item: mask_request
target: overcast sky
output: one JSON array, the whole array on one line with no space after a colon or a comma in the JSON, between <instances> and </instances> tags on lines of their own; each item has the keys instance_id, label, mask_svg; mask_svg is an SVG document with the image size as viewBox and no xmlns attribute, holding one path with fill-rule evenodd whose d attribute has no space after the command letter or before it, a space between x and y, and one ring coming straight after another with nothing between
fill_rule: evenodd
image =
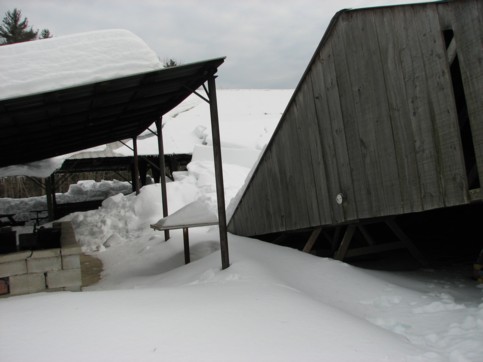
<instances>
[{"instance_id":1,"label":"overcast sky","mask_svg":"<svg viewBox=\"0 0 483 362\"><path fill-rule=\"evenodd\" d=\"M225 56L227 61L219 68L217 84L219 88L294 88L298 82L334 14L340 9L416 2L412 0L240 0L75 0L0 0L0 13L2 18L7 11L18 7L34 29L47 28L56 36L95 30L119 28L130 30L144 40L159 56L162 60L172 58L181 63L185 63Z\"/></svg>"}]
</instances>

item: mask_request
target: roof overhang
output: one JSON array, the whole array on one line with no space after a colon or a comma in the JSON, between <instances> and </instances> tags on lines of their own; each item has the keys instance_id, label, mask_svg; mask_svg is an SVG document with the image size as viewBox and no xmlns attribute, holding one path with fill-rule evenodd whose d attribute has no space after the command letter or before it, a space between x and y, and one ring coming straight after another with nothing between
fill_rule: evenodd
<instances>
[{"instance_id":1,"label":"roof overhang","mask_svg":"<svg viewBox=\"0 0 483 362\"><path fill-rule=\"evenodd\" d=\"M92 83L38 94L4 100L0 100L0 167L27 163L70 153L137 136L153 123L180 103L215 74L225 58L217 58L209 60Z\"/></svg>"}]
</instances>

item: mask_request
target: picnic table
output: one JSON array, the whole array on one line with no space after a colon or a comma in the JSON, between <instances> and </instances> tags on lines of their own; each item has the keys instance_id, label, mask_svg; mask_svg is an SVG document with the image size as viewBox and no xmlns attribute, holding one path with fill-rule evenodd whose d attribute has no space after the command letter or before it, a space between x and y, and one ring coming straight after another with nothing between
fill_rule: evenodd
<instances>
[{"instance_id":1,"label":"picnic table","mask_svg":"<svg viewBox=\"0 0 483 362\"><path fill-rule=\"evenodd\" d=\"M23 221L16 221L14 217L17 214L13 213L3 213L5 214L0 214L0 226L16 226L23 225L26 223ZM2 219L6 219L9 221L2 221Z\"/></svg>"},{"instance_id":2,"label":"picnic table","mask_svg":"<svg viewBox=\"0 0 483 362\"><path fill-rule=\"evenodd\" d=\"M35 214L35 216L29 220L35 220L34 228L34 232L36 232L37 227L40 226L40 220L43 219L47 219L48 217L48 215L44 216L40 216L40 214L44 213L49 211L44 209L40 209L38 210L31 210L28 212Z\"/></svg>"},{"instance_id":3,"label":"picnic table","mask_svg":"<svg viewBox=\"0 0 483 362\"><path fill-rule=\"evenodd\" d=\"M166 217L161 219L156 223L150 225L152 229L162 231L167 230L182 229L183 231L185 265L190 262L189 239L189 234L188 229L194 227L218 225L218 220L217 215L212 212L206 203L200 200L198 200L189 204L172 214Z\"/></svg>"}]
</instances>

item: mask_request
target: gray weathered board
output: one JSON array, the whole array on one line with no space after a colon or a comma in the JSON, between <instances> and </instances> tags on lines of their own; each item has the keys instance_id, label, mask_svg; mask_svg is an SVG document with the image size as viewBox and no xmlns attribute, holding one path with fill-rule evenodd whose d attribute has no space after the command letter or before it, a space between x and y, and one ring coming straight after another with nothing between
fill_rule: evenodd
<instances>
[{"instance_id":1,"label":"gray weathered board","mask_svg":"<svg viewBox=\"0 0 483 362\"><path fill-rule=\"evenodd\" d=\"M244 235L255 235L341 224L363 219L409 213L470 203L470 192L467 179L450 68L443 30L453 30L470 120L478 169L483 171L483 1L463 0L341 11L335 16L307 68L229 223L229 231ZM340 205L336 201L337 194L342 194L344 202Z\"/></svg>"}]
</instances>

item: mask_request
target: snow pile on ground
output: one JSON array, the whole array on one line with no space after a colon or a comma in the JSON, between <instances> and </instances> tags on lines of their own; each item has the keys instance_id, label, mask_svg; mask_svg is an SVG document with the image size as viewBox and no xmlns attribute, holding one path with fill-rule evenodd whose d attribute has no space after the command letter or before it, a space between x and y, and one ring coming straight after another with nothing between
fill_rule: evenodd
<instances>
[{"instance_id":1,"label":"snow pile on ground","mask_svg":"<svg viewBox=\"0 0 483 362\"><path fill-rule=\"evenodd\" d=\"M0 47L0 99L7 99L76 86L154 70L162 69L162 64L155 52L146 45L143 40L126 30L118 30L95 31L45 39L37 41L14 44Z\"/></svg>"},{"instance_id":2,"label":"snow pile on ground","mask_svg":"<svg viewBox=\"0 0 483 362\"><path fill-rule=\"evenodd\" d=\"M483 313L482 290L475 287L471 280L455 278L454 274L446 277L435 271L392 273L362 270L337 261L315 257L298 251L230 235L231 267L221 272L216 228L200 228L190 230L192 264L183 265L182 238L180 232L173 231L171 241L163 242L161 233L151 232L123 244L114 245L97 255L102 257L105 267L102 282L81 293L48 293L0 300L2 361L64 361L67 357L72 361L160 361L439 361L480 361L483 350ZM446 305L444 309L433 307L440 304Z\"/></svg>"},{"instance_id":3,"label":"snow pile on ground","mask_svg":"<svg viewBox=\"0 0 483 362\"><path fill-rule=\"evenodd\" d=\"M105 200L100 209L72 214L63 219L72 221L79 243L88 251L97 251L116 243L125 243L134 238L140 237L148 231L150 226L162 218L162 201L159 183L143 187L139 195L131 194L127 195L119 194ZM188 166L188 172L175 172L175 182L167 182L167 189L169 214L173 213L190 203L199 200L203 201L208 213L217 214L217 206L213 154L211 146L198 146L194 148L193 160ZM227 157L227 161L234 163L224 163L224 180L226 201L227 205L243 184L250 170L243 159L246 150L223 150L232 157Z\"/></svg>"},{"instance_id":4,"label":"snow pile on ground","mask_svg":"<svg viewBox=\"0 0 483 362\"><path fill-rule=\"evenodd\" d=\"M242 163L246 167L250 167L258 157L259 153L268 143L294 90L265 90L261 89L243 90L231 90L219 89L217 93L219 113L221 143L225 150L223 157L228 159L232 158L230 149L245 149L245 154L242 159L236 155L238 164ZM196 95L193 94L170 112L163 117L163 137L165 154L192 154L195 146L212 145L210 112L208 104ZM0 177L22 175L37 177L47 177L62 165L65 158L84 158L132 156L132 140L125 140L125 145L120 142L103 145L79 152L50 159L35 162L25 165L18 165L0 168ZM143 155L158 155L158 140L148 129L138 137L138 154ZM155 126L151 124L150 130L156 130ZM206 152L212 152L211 148Z\"/></svg>"},{"instance_id":5,"label":"snow pile on ground","mask_svg":"<svg viewBox=\"0 0 483 362\"><path fill-rule=\"evenodd\" d=\"M262 150L270 139L293 92L293 89L218 89L217 94L221 144L226 148L244 148L248 150ZM163 137L165 154L173 154L192 153L194 145L212 145L211 125L209 105L195 94L192 94L178 106L163 117ZM146 131L138 138L138 153L143 154L158 154L157 138L150 132ZM132 155L132 141L128 141L126 146L119 143L115 149L116 153L124 155ZM154 125L150 128L155 130Z\"/></svg>"},{"instance_id":6,"label":"snow pile on ground","mask_svg":"<svg viewBox=\"0 0 483 362\"><path fill-rule=\"evenodd\" d=\"M111 196L118 194L128 194L132 192L132 188L131 183L114 180L113 181L105 180L98 182L89 180L80 181L76 184L70 185L68 192L64 193L56 193L56 201L60 204L80 202L92 200L103 200ZM0 198L0 214L15 214L16 221L25 221L32 225L33 221L29 220L35 216L31 211L38 210L47 210L47 201L45 196L39 196L26 199L4 198ZM41 216L47 216L46 212Z\"/></svg>"},{"instance_id":7,"label":"snow pile on ground","mask_svg":"<svg viewBox=\"0 0 483 362\"><path fill-rule=\"evenodd\" d=\"M483 288L470 278L471 265L439 269L392 272L372 271L252 239L229 235L230 268L220 271L219 232L216 226L189 229L191 264L184 265L182 230L171 230L171 239L165 242L163 232L153 230L148 226L162 218L160 185L143 186L140 195L124 194L119 184L102 184L83 182L72 187L68 194L94 196L108 189L118 193L106 199L98 210L69 215L84 251L102 260L104 267L101 281L80 293L53 292L0 299L0 346L2 362L55 361L282 361L409 361L415 362L480 361L483 354ZM174 173L174 181L167 184L169 213L173 213L191 202L202 202L208 213L216 208L216 191L211 146L197 145L187 171ZM262 140L240 147L244 135L240 132L240 140L224 143L223 156L226 205L236 197L260 152ZM198 128L199 141L210 144L209 137L202 128ZM40 201L36 198L22 200L28 208Z\"/></svg>"},{"instance_id":8,"label":"snow pile on ground","mask_svg":"<svg viewBox=\"0 0 483 362\"><path fill-rule=\"evenodd\" d=\"M80 293L62 292L20 296L0 300L0 347L3 361L83 361L88 360L103 361L322 361L480 361L483 354L483 289L469 278L471 265L464 269L387 272L365 270L340 262L246 238L229 235L230 268L220 271L219 234L216 226L190 229L191 264L184 265L182 231L172 229L170 241L164 242L164 233L151 230L148 226L162 216L159 185L150 185L143 188L139 196L118 194L106 199L99 210L70 215L78 237L85 250L102 259L104 266L101 281ZM171 213L196 200L203 200L209 211L215 189L212 163L205 159L201 150L186 172L176 175L174 182L168 183L168 201ZM224 164L229 200L250 170L234 164Z\"/></svg>"}]
</instances>

